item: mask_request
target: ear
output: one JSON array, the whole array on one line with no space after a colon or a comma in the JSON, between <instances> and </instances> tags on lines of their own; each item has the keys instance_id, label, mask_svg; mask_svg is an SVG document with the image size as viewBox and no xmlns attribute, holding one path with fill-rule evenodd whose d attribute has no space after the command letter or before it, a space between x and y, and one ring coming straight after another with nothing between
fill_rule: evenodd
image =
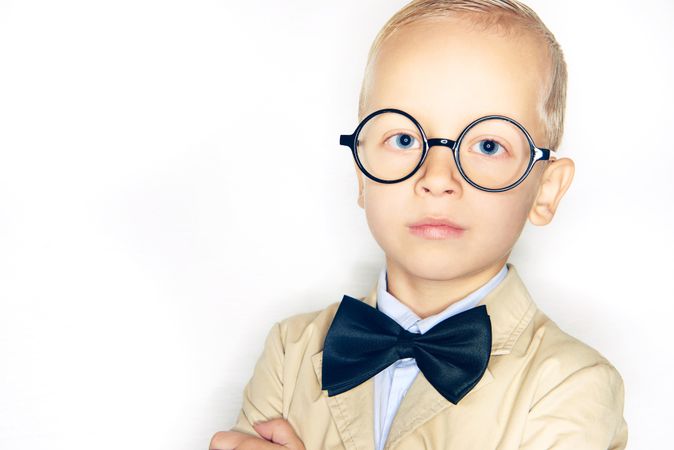
<instances>
[{"instance_id":1,"label":"ear","mask_svg":"<svg viewBox=\"0 0 674 450\"><path fill-rule=\"evenodd\" d=\"M566 158L551 160L541 176L539 184L539 188L528 216L529 220L532 224L540 226L548 224L552 219L563 196L571 184L575 170L575 166L573 160Z\"/></svg>"},{"instance_id":2,"label":"ear","mask_svg":"<svg viewBox=\"0 0 674 450\"><path fill-rule=\"evenodd\" d=\"M363 192L364 186L363 175L356 163L354 162L356 161L353 162L358 182L358 194L357 203L360 207L364 209L364 205Z\"/></svg>"}]
</instances>

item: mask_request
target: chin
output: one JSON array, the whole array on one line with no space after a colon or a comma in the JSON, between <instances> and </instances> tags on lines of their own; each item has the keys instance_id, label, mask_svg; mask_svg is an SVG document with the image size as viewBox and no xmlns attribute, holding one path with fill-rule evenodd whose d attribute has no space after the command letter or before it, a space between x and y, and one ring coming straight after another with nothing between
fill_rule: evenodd
<instances>
[{"instance_id":1,"label":"chin","mask_svg":"<svg viewBox=\"0 0 674 450\"><path fill-rule=\"evenodd\" d=\"M429 252L423 248L416 252L402 252L402 256L388 256L388 259L408 272L417 278L439 281L457 278L471 272L475 269L473 262L459 256L445 252Z\"/></svg>"}]
</instances>

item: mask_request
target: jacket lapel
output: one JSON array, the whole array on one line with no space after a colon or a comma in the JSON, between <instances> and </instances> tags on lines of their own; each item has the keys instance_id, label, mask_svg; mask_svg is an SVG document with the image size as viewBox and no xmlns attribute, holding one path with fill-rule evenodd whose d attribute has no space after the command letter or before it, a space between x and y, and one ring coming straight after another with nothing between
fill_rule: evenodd
<instances>
[{"instance_id":1,"label":"jacket lapel","mask_svg":"<svg viewBox=\"0 0 674 450\"><path fill-rule=\"evenodd\" d=\"M322 391L334 421L338 429L346 450L369 450L373 448L374 438L374 415L373 411L374 401L374 376L354 388L337 395L329 397L326 390ZM322 387L322 359L323 351L311 356L317 379Z\"/></svg>"},{"instance_id":2,"label":"jacket lapel","mask_svg":"<svg viewBox=\"0 0 674 450\"><path fill-rule=\"evenodd\" d=\"M518 274L513 264L507 263L509 271L503 281L485 296L478 305L485 304L492 324L492 346L491 357L510 353L511 349L534 315L536 307ZM372 449L374 441L374 376L354 388L332 397L327 397L327 390L323 392L332 415L347 450ZM392 448L407 435L444 410L455 406L441 395L420 372L416 377L405 395L393 420L387 439L385 450ZM495 378L488 367L481 379L462 401L492 382ZM312 356L312 361L317 378L322 386L322 351ZM360 299L375 308L377 286L375 285L367 296Z\"/></svg>"}]
</instances>

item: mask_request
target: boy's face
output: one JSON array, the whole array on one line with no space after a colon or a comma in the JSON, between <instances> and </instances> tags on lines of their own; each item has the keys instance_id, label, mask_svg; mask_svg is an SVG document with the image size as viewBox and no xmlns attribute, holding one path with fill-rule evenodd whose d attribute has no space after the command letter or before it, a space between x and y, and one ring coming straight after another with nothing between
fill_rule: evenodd
<instances>
[{"instance_id":1,"label":"boy's face","mask_svg":"<svg viewBox=\"0 0 674 450\"><path fill-rule=\"evenodd\" d=\"M408 112L420 122L428 138L439 137L456 139L464 127L476 118L491 114L505 115L516 120L527 129L538 147L547 147L538 109L547 69L546 48L532 37L506 37L468 28L467 23L455 18L417 23L399 30L384 43L372 67L366 97L365 115L382 108L397 108ZM546 162L537 162L528 177L518 186L508 191L497 193L481 191L468 184L460 175L450 149L440 146L430 147L425 164L410 178L397 184L381 184L368 179L357 169L359 184L359 205L364 208L371 232L386 254L388 269L429 280L447 280L473 277L480 273L492 276L506 261L535 203ZM411 233L408 226L428 216L448 219L465 229L460 236L441 239L428 239ZM537 215L532 221L542 225L547 220Z\"/></svg>"}]
</instances>

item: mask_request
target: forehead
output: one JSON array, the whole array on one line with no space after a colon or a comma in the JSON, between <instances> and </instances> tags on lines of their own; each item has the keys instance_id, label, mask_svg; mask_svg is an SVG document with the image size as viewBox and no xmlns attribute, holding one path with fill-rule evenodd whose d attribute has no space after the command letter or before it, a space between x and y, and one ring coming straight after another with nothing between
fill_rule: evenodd
<instances>
[{"instance_id":1,"label":"forehead","mask_svg":"<svg viewBox=\"0 0 674 450\"><path fill-rule=\"evenodd\" d=\"M490 114L506 115L523 124L535 139L542 139L542 130L538 110L541 91L547 71L546 48L530 34L505 34L486 31L474 27L464 19L442 18L417 22L400 28L383 43L370 69L366 99L368 113L381 108L392 107L403 109L418 119L429 135L453 137L471 121L479 117Z\"/></svg>"}]
</instances>

